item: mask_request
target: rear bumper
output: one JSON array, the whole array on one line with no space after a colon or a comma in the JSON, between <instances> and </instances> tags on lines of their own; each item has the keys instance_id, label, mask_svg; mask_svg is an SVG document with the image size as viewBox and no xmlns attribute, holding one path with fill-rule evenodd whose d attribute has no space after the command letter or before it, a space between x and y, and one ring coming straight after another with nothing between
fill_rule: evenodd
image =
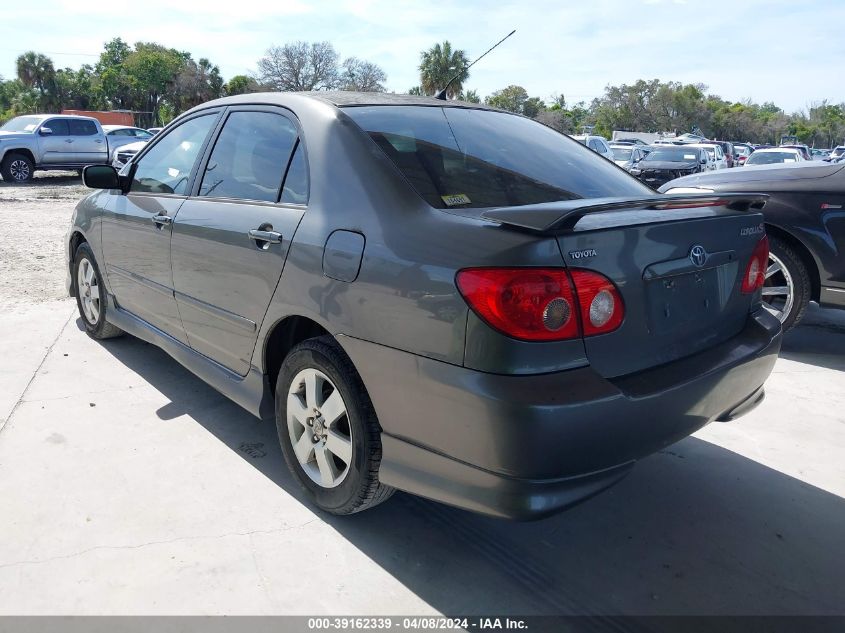
<instances>
[{"instance_id":1,"label":"rear bumper","mask_svg":"<svg viewBox=\"0 0 845 633\"><path fill-rule=\"evenodd\" d=\"M774 366L781 343L780 323L763 310L750 316L743 331L725 343L673 363L609 381L587 367L557 373L528 376L506 376L483 373L424 358L347 337L339 337L367 386L383 429L383 453L380 477L385 484L453 505L493 515L521 519L540 518L577 503L620 480L637 460L687 436L711 421L732 419L757 405L762 398L762 385Z\"/></svg>"}]
</instances>

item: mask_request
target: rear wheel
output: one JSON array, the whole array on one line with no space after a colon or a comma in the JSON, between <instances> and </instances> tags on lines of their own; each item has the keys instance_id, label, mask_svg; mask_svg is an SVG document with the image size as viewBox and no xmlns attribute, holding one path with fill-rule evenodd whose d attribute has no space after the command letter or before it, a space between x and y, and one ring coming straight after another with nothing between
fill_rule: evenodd
<instances>
[{"instance_id":1,"label":"rear wheel","mask_svg":"<svg viewBox=\"0 0 845 633\"><path fill-rule=\"evenodd\" d=\"M288 467L311 500L323 510L340 515L349 514L369 508L389 498L394 490L378 482L378 472L381 460L380 428L371 402L361 380L348 357L330 336L306 340L294 347L283 363L276 385L276 421L279 438Z\"/></svg>"},{"instance_id":2,"label":"rear wheel","mask_svg":"<svg viewBox=\"0 0 845 633\"><path fill-rule=\"evenodd\" d=\"M770 254L765 283L762 290L763 306L781 321L785 332L800 322L809 302L811 293L811 285L807 269L800 256L791 244L779 238L769 235Z\"/></svg>"},{"instance_id":3,"label":"rear wheel","mask_svg":"<svg viewBox=\"0 0 845 633\"><path fill-rule=\"evenodd\" d=\"M31 181L34 175L35 168L33 163L26 155L18 153L11 153L5 157L0 168L4 180L11 183L23 183Z\"/></svg>"}]
</instances>

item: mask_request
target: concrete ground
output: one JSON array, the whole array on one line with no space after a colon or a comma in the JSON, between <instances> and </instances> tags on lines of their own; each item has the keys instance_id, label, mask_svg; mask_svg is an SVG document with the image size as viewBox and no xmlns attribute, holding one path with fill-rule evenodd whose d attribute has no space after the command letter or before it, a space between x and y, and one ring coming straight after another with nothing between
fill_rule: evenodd
<instances>
[{"instance_id":1,"label":"concrete ground","mask_svg":"<svg viewBox=\"0 0 845 633\"><path fill-rule=\"evenodd\" d=\"M0 614L818 614L845 613L845 313L811 308L803 325L787 335L783 353L768 384L766 401L750 415L730 424L715 424L640 463L621 484L564 514L529 525L478 516L400 493L375 510L343 519L323 515L305 503L284 466L273 425L258 421L207 386L158 349L130 337L97 343L83 334L74 303L62 297L61 239L79 192L77 179L39 181L28 189L0 188ZM21 245L20 234L44 237L41 241Z\"/></svg>"},{"instance_id":2,"label":"concrete ground","mask_svg":"<svg viewBox=\"0 0 845 633\"><path fill-rule=\"evenodd\" d=\"M528 525L485 518L402 494L371 512L340 519L315 512L302 499L285 468L272 425L259 422L204 384L158 349L130 337L97 343L82 333L73 302L42 303L0 318L0 493L0 614L384 614L461 613L788 614L845 613L845 459L845 313L812 309L805 325L789 334L763 406L731 424L716 424L644 461L620 485L564 514Z\"/></svg>"}]
</instances>

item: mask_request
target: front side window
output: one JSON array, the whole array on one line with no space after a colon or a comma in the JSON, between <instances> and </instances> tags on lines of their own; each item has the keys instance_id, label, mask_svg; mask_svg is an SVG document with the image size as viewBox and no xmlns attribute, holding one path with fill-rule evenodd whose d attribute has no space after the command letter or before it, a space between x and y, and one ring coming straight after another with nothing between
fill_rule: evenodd
<instances>
[{"instance_id":1,"label":"front side window","mask_svg":"<svg viewBox=\"0 0 845 633\"><path fill-rule=\"evenodd\" d=\"M133 136L132 130L124 128L113 130L107 133L110 136L122 136L124 137Z\"/></svg>"},{"instance_id":2,"label":"front side window","mask_svg":"<svg viewBox=\"0 0 845 633\"><path fill-rule=\"evenodd\" d=\"M522 117L500 112L449 107L417 106L360 106L344 108L344 112L352 118L387 155L418 193L434 208L471 207L477 208L518 205L574 199L649 194L650 189L576 141L541 124Z\"/></svg>"},{"instance_id":3,"label":"front side window","mask_svg":"<svg viewBox=\"0 0 845 633\"><path fill-rule=\"evenodd\" d=\"M216 115L204 115L189 120L174 128L156 144L138 161L130 188L130 192L149 192L153 193L185 195L187 191L187 183L200 151L212 127L217 119Z\"/></svg>"},{"instance_id":4,"label":"front side window","mask_svg":"<svg viewBox=\"0 0 845 633\"><path fill-rule=\"evenodd\" d=\"M68 124L70 135L75 136L87 136L96 135L98 132L96 124L92 121L88 120L69 119Z\"/></svg>"},{"instance_id":5,"label":"front side window","mask_svg":"<svg viewBox=\"0 0 845 633\"><path fill-rule=\"evenodd\" d=\"M153 134L145 130L139 129L129 130L129 135L133 135L138 138L143 139L147 139L152 138Z\"/></svg>"},{"instance_id":6,"label":"front side window","mask_svg":"<svg viewBox=\"0 0 845 633\"><path fill-rule=\"evenodd\" d=\"M67 120L63 119L53 119L46 122L42 127L50 129L53 136L69 136L69 128Z\"/></svg>"},{"instance_id":7,"label":"front side window","mask_svg":"<svg viewBox=\"0 0 845 633\"><path fill-rule=\"evenodd\" d=\"M278 200L284 174L298 134L295 125L284 116L267 112L234 112L228 117L216 142L205 170L199 192L199 196L233 198L272 202Z\"/></svg>"}]
</instances>

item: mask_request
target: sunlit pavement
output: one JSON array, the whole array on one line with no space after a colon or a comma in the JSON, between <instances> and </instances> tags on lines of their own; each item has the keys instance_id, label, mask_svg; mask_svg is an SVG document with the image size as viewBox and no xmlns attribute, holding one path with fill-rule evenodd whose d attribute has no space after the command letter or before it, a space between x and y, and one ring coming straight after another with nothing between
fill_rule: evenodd
<instances>
[{"instance_id":1,"label":"sunlit pavement","mask_svg":"<svg viewBox=\"0 0 845 633\"><path fill-rule=\"evenodd\" d=\"M620 485L564 514L536 523L511 523L475 515L402 494L370 512L341 519L314 512L302 499L284 466L273 425L255 420L155 348L130 337L97 344L81 332L73 303L66 300L0 316L0 564L0 614L418 614L438 612L450 614L790 614L845 613L845 313L812 309L805 324L788 335L762 405L747 416L729 424L715 424L639 464Z\"/></svg>"}]
</instances>

